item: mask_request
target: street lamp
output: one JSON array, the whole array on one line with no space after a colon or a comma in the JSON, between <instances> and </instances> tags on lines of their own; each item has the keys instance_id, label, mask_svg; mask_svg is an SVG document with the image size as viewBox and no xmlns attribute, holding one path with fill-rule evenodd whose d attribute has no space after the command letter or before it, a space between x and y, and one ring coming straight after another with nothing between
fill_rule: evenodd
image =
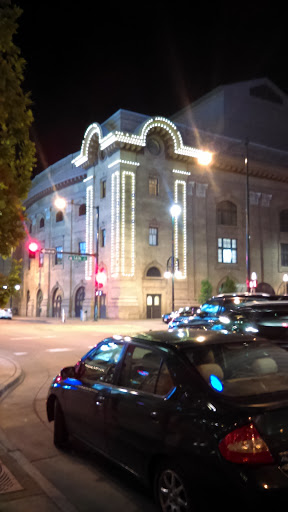
<instances>
[{"instance_id":1,"label":"street lamp","mask_svg":"<svg viewBox=\"0 0 288 512\"><path fill-rule=\"evenodd\" d=\"M250 286L250 220L249 187L249 180L248 157L248 146L249 142L247 138L245 142L246 154L245 158L246 180L246 287L248 292L249 292Z\"/></svg>"},{"instance_id":2,"label":"street lamp","mask_svg":"<svg viewBox=\"0 0 288 512\"><path fill-rule=\"evenodd\" d=\"M208 165L211 163L212 159L212 155L211 153L207 151L203 151L198 159L198 163L203 166Z\"/></svg>"},{"instance_id":3,"label":"street lamp","mask_svg":"<svg viewBox=\"0 0 288 512\"><path fill-rule=\"evenodd\" d=\"M288 289L288 274L284 274L283 276L283 280L285 288L285 295L287 295Z\"/></svg>"},{"instance_id":4,"label":"street lamp","mask_svg":"<svg viewBox=\"0 0 288 512\"><path fill-rule=\"evenodd\" d=\"M174 311L174 289L175 269L175 260L174 239L175 219L177 220L181 212L181 208L179 204L173 204L170 209L170 212L172 220L172 245L171 266L172 286L172 311ZM177 265L178 267L178 262Z\"/></svg>"},{"instance_id":5,"label":"street lamp","mask_svg":"<svg viewBox=\"0 0 288 512\"><path fill-rule=\"evenodd\" d=\"M69 317L72 318L72 265L72 261L70 258L70 275L69 296ZM73 232L73 209L74 201L72 198L72 200L68 202L71 204L71 209L70 230L70 253L72 253L72 248L73 244L72 240ZM66 199L61 197L57 197L54 202L54 204L59 210L63 210L67 207L67 203Z\"/></svg>"},{"instance_id":6,"label":"street lamp","mask_svg":"<svg viewBox=\"0 0 288 512\"><path fill-rule=\"evenodd\" d=\"M92 256L94 257L95 266L94 279L94 312L93 317L96 322L99 316L99 284L96 277L97 268L99 263L99 206L89 206L89 208L93 208L93 210L96 210L96 237L95 241L96 245L95 252L91 253L85 253L85 255ZM71 204L71 212L70 245L70 255L74 254L72 250L73 222L73 206L82 206L75 203L73 199L68 201L64 198L60 197L57 197L53 204L60 210L64 210L66 208L67 204ZM69 304L69 317L72 317L72 257L70 260L70 281ZM93 222L93 232L95 229L93 220Z\"/></svg>"}]
</instances>

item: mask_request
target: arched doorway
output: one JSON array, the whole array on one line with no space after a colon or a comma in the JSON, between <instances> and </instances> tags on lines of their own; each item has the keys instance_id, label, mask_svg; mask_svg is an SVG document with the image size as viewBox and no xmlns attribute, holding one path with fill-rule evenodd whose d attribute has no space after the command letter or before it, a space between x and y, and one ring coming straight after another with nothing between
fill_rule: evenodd
<instances>
[{"instance_id":1,"label":"arched doorway","mask_svg":"<svg viewBox=\"0 0 288 512\"><path fill-rule=\"evenodd\" d=\"M60 289L58 288L57 287L53 294L52 303L52 316L60 318L61 314L62 298L62 294Z\"/></svg>"},{"instance_id":2,"label":"arched doorway","mask_svg":"<svg viewBox=\"0 0 288 512\"><path fill-rule=\"evenodd\" d=\"M43 298L43 294L41 289L39 289L37 293L36 300L36 317L40 317L41 315L41 309L42 311L41 305Z\"/></svg>"},{"instance_id":3,"label":"arched doorway","mask_svg":"<svg viewBox=\"0 0 288 512\"><path fill-rule=\"evenodd\" d=\"M83 302L85 298L85 288L82 286L78 288L78 289L75 296L75 317L80 317L80 311L81 311L83 306Z\"/></svg>"}]
</instances>

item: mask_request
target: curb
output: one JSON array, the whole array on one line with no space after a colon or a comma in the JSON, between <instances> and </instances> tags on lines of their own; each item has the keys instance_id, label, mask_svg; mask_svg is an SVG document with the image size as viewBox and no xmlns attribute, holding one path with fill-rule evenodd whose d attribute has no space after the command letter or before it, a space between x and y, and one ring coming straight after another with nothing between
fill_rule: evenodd
<instances>
[{"instance_id":1,"label":"curb","mask_svg":"<svg viewBox=\"0 0 288 512\"><path fill-rule=\"evenodd\" d=\"M19 384L21 383L24 377L24 374L20 365L15 361L5 356L6 357L4 357L0 355L0 368L1 366L1 360L5 360L5 364L9 363L12 370L12 375L5 380L4 382L0 383L0 400L11 390Z\"/></svg>"}]
</instances>

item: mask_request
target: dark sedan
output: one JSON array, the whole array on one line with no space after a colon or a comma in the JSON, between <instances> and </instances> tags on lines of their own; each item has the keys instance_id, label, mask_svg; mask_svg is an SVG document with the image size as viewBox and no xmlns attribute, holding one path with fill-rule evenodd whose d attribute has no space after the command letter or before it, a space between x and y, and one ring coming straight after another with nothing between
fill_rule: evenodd
<instances>
[{"instance_id":1,"label":"dark sedan","mask_svg":"<svg viewBox=\"0 0 288 512\"><path fill-rule=\"evenodd\" d=\"M64 368L53 380L47 397L47 413L49 421L54 420L54 441L57 447L66 446L70 436L75 436L153 486L156 499L162 511L184 512L193 510L197 493L201 487L233 489L250 492L288 491L288 352L267 341L248 336L183 329L171 331L150 332L133 336L115 336L107 338L87 353L75 366Z\"/></svg>"}]
</instances>

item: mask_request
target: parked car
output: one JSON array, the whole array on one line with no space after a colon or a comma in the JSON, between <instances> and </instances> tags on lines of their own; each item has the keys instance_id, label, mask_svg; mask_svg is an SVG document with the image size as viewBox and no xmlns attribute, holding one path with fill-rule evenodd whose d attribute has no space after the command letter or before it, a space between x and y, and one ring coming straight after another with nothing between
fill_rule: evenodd
<instances>
[{"instance_id":1,"label":"parked car","mask_svg":"<svg viewBox=\"0 0 288 512\"><path fill-rule=\"evenodd\" d=\"M169 328L173 328L178 326L178 324L182 324L183 321L195 315L199 309L199 306L195 306L191 307L181 308L173 315L169 323Z\"/></svg>"},{"instance_id":2,"label":"parked car","mask_svg":"<svg viewBox=\"0 0 288 512\"><path fill-rule=\"evenodd\" d=\"M12 309L8 308L1 308L0 311L0 319L11 319L13 318Z\"/></svg>"},{"instance_id":3,"label":"parked car","mask_svg":"<svg viewBox=\"0 0 288 512\"><path fill-rule=\"evenodd\" d=\"M182 317L188 317L196 313L196 312L199 307L200 306L188 306L186 307L182 307L177 310L173 312L167 313L162 315L162 319L164 323L168 323L177 317L177 318Z\"/></svg>"},{"instance_id":4,"label":"parked car","mask_svg":"<svg viewBox=\"0 0 288 512\"><path fill-rule=\"evenodd\" d=\"M211 329L216 330L221 330L240 333L252 333L259 336L271 339L286 339L288 342L288 301L281 300L279 301L252 301L240 304L236 309L220 316Z\"/></svg>"},{"instance_id":5,"label":"parked car","mask_svg":"<svg viewBox=\"0 0 288 512\"><path fill-rule=\"evenodd\" d=\"M66 446L72 435L107 456L152 486L161 511L192 511L200 484L208 486L210 492L205 494L205 504L215 488L222 489L221 503L230 489L240 489L242 494L250 491L269 493L269 489L288 492L288 352L270 342L250 336L184 329L169 331L149 332L132 336L115 336L105 339L85 355L74 366L66 367L52 380L47 399L47 414L49 422L54 420L54 442L57 447Z\"/></svg>"},{"instance_id":6,"label":"parked car","mask_svg":"<svg viewBox=\"0 0 288 512\"><path fill-rule=\"evenodd\" d=\"M169 329L177 327L199 328L206 327L210 328L214 323L218 321L220 315L222 315L226 312L233 310L240 304L244 302L246 303L250 301L258 300L264 301L271 300L271 296L264 293L252 293L244 292L242 293L233 293L221 294L213 297L200 306L196 314L190 317L184 318L181 322L175 323L171 320L168 325Z\"/></svg>"}]
</instances>

